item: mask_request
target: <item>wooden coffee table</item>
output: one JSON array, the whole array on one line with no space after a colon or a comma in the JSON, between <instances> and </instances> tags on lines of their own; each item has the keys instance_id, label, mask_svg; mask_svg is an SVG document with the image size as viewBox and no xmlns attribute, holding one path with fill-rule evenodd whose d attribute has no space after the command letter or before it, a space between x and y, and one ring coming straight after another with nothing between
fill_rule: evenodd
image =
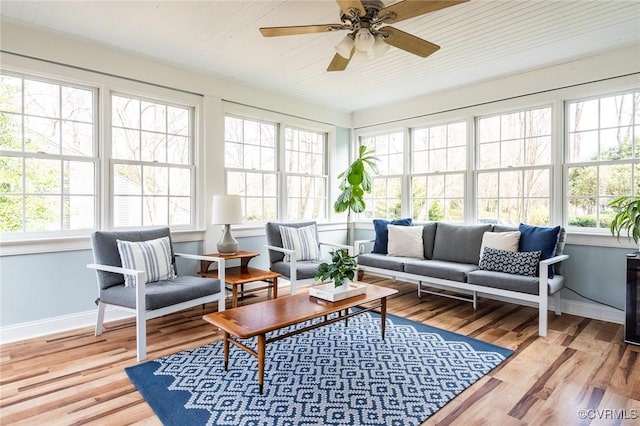
<instances>
[{"instance_id":1,"label":"wooden coffee table","mask_svg":"<svg viewBox=\"0 0 640 426\"><path fill-rule=\"evenodd\" d=\"M300 333L343 320L365 312L380 308L382 338L385 339L385 330L387 297L397 293L397 290L363 283L357 283L366 286L367 290L365 294L335 302L326 301L309 295L308 290L293 295L205 315L203 319L221 329L224 335L224 367L228 370L229 350L230 343L256 357L258 361L258 381L260 394L263 394L264 373L267 343L271 343ZM267 333L315 318L323 318L323 321L288 333L267 338ZM250 348L238 340L252 338L257 336L257 351ZM360 308L349 313L351 307ZM335 313L339 314L331 317L328 316Z\"/></svg>"}]
</instances>

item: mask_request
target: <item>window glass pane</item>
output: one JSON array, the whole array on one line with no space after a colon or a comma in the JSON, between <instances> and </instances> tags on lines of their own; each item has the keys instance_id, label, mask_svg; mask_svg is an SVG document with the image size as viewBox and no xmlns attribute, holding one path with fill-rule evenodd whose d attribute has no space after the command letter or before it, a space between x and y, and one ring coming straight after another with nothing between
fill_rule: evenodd
<instances>
[{"instance_id":1,"label":"window glass pane","mask_svg":"<svg viewBox=\"0 0 640 426\"><path fill-rule=\"evenodd\" d=\"M598 117L599 111L598 104L598 100L571 103L569 106L569 132L597 129L599 120Z\"/></svg>"},{"instance_id":2,"label":"window glass pane","mask_svg":"<svg viewBox=\"0 0 640 426\"><path fill-rule=\"evenodd\" d=\"M166 133L167 129L166 122L166 105L142 101L140 102L141 113L141 129L143 130L161 132Z\"/></svg>"},{"instance_id":3,"label":"window glass pane","mask_svg":"<svg viewBox=\"0 0 640 426\"><path fill-rule=\"evenodd\" d=\"M191 224L191 199L188 197L169 197L169 225L187 225Z\"/></svg>"},{"instance_id":4,"label":"window glass pane","mask_svg":"<svg viewBox=\"0 0 640 426\"><path fill-rule=\"evenodd\" d=\"M593 161L598 159L598 131L589 131L587 132L569 133L569 160L572 162L578 162Z\"/></svg>"},{"instance_id":5,"label":"window glass pane","mask_svg":"<svg viewBox=\"0 0 640 426\"><path fill-rule=\"evenodd\" d=\"M95 206L95 196L69 196L64 198L64 215L65 219L64 224L64 228L70 230L91 229L95 228L94 216Z\"/></svg>"},{"instance_id":6,"label":"window glass pane","mask_svg":"<svg viewBox=\"0 0 640 426\"><path fill-rule=\"evenodd\" d=\"M114 194L118 195L122 195L126 194L131 195L142 195L142 167L139 165L117 164L114 167L113 183L114 185Z\"/></svg>"},{"instance_id":7,"label":"window glass pane","mask_svg":"<svg viewBox=\"0 0 640 426\"><path fill-rule=\"evenodd\" d=\"M24 192L32 194L62 194L61 181L61 160L28 158L25 161L26 187Z\"/></svg>"},{"instance_id":8,"label":"window glass pane","mask_svg":"<svg viewBox=\"0 0 640 426\"><path fill-rule=\"evenodd\" d=\"M187 169L171 168L169 171L169 195L178 195L190 197L191 193L191 170Z\"/></svg>"},{"instance_id":9,"label":"window glass pane","mask_svg":"<svg viewBox=\"0 0 640 426\"><path fill-rule=\"evenodd\" d=\"M243 142L243 120L235 117L225 116L225 142Z\"/></svg>"},{"instance_id":10,"label":"window glass pane","mask_svg":"<svg viewBox=\"0 0 640 426\"><path fill-rule=\"evenodd\" d=\"M27 195L25 198L25 230L28 232L61 231L61 200L60 196L54 195Z\"/></svg>"},{"instance_id":11,"label":"window glass pane","mask_svg":"<svg viewBox=\"0 0 640 426\"><path fill-rule=\"evenodd\" d=\"M75 156L79 155L84 156L93 156L94 142L93 134L94 128L92 124L75 122L63 121L62 124L62 153L65 155L71 155Z\"/></svg>"},{"instance_id":12,"label":"window glass pane","mask_svg":"<svg viewBox=\"0 0 640 426\"><path fill-rule=\"evenodd\" d=\"M0 75L0 111L22 113L22 80L21 78L5 75Z\"/></svg>"},{"instance_id":13,"label":"window glass pane","mask_svg":"<svg viewBox=\"0 0 640 426\"><path fill-rule=\"evenodd\" d=\"M119 227L142 226L142 197L120 196L114 196L113 201L114 204L113 211L114 218L113 219L115 227Z\"/></svg>"},{"instance_id":14,"label":"window glass pane","mask_svg":"<svg viewBox=\"0 0 640 426\"><path fill-rule=\"evenodd\" d=\"M167 145L166 140L166 134L162 134L146 132L142 131L141 134L141 147L142 161L155 161L164 163L167 162L167 153L166 149Z\"/></svg>"},{"instance_id":15,"label":"window glass pane","mask_svg":"<svg viewBox=\"0 0 640 426\"><path fill-rule=\"evenodd\" d=\"M60 118L60 86L50 83L24 79L24 113L27 114L43 117Z\"/></svg>"},{"instance_id":16,"label":"window glass pane","mask_svg":"<svg viewBox=\"0 0 640 426\"><path fill-rule=\"evenodd\" d=\"M65 120L70 120L91 123L93 122L93 92L89 90L63 86L61 89L62 103L62 118Z\"/></svg>"},{"instance_id":17,"label":"window glass pane","mask_svg":"<svg viewBox=\"0 0 640 426\"><path fill-rule=\"evenodd\" d=\"M143 226L153 226L168 225L168 197L150 197L143 197Z\"/></svg>"},{"instance_id":18,"label":"window glass pane","mask_svg":"<svg viewBox=\"0 0 640 426\"><path fill-rule=\"evenodd\" d=\"M55 154L60 154L60 120L36 117L31 117L25 116L25 151Z\"/></svg>"},{"instance_id":19,"label":"window glass pane","mask_svg":"<svg viewBox=\"0 0 640 426\"><path fill-rule=\"evenodd\" d=\"M168 127L167 132L173 135L189 136L190 121L189 118L189 110L185 108L180 108L171 106L167 106L167 123Z\"/></svg>"},{"instance_id":20,"label":"window glass pane","mask_svg":"<svg viewBox=\"0 0 640 426\"><path fill-rule=\"evenodd\" d=\"M95 176L94 163L92 162L68 161L64 161L64 176L63 180L64 184L64 194L85 195L91 195L95 193L95 184L94 180Z\"/></svg>"},{"instance_id":21,"label":"window glass pane","mask_svg":"<svg viewBox=\"0 0 640 426\"><path fill-rule=\"evenodd\" d=\"M500 140L500 116L493 117L482 118L478 120L479 143L491 142Z\"/></svg>"},{"instance_id":22,"label":"window glass pane","mask_svg":"<svg viewBox=\"0 0 640 426\"><path fill-rule=\"evenodd\" d=\"M617 127L625 127L633 124L633 93L629 93L624 95L607 97L601 99L600 104L600 128Z\"/></svg>"},{"instance_id":23,"label":"window glass pane","mask_svg":"<svg viewBox=\"0 0 640 426\"><path fill-rule=\"evenodd\" d=\"M169 136L167 142L167 162L175 164L190 164L190 145L188 137L178 136Z\"/></svg>"},{"instance_id":24,"label":"window glass pane","mask_svg":"<svg viewBox=\"0 0 640 426\"><path fill-rule=\"evenodd\" d=\"M5 150L22 151L22 120L21 115L0 113L0 149Z\"/></svg>"},{"instance_id":25,"label":"window glass pane","mask_svg":"<svg viewBox=\"0 0 640 426\"><path fill-rule=\"evenodd\" d=\"M140 132L136 130L123 129L119 128L112 128L112 158L126 160L140 160Z\"/></svg>"},{"instance_id":26,"label":"window glass pane","mask_svg":"<svg viewBox=\"0 0 640 426\"><path fill-rule=\"evenodd\" d=\"M144 182L143 193L145 195L168 195L168 168L163 167L143 166L143 178Z\"/></svg>"},{"instance_id":27,"label":"window glass pane","mask_svg":"<svg viewBox=\"0 0 640 426\"><path fill-rule=\"evenodd\" d=\"M515 139L520 139L524 137L524 112L519 112L515 113L507 114L501 116L501 128L500 139L504 140Z\"/></svg>"}]
</instances>

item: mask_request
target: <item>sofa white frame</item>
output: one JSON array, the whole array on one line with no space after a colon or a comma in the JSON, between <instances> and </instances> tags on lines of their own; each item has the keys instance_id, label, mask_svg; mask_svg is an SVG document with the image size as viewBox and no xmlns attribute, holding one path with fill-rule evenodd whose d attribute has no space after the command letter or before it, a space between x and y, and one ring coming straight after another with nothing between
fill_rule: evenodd
<instances>
[{"instance_id":1,"label":"sofa white frame","mask_svg":"<svg viewBox=\"0 0 640 426\"><path fill-rule=\"evenodd\" d=\"M364 265L358 265L358 269L371 274L416 283L418 288L418 297L423 293L428 293L470 302L477 308L477 294L480 293L522 301L531 302L538 305L539 315L539 336L546 337L548 329L548 320L547 313L549 309L548 279L548 266L567 260L570 256L562 254L539 262L539 289L537 295L483 286L438 278L425 276ZM422 286L432 284L436 287L459 290L472 295L471 299L458 296L426 290ZM553 295L554 301L554 311L556 315L561 315L560 290ZM374 239L354 241L354 251L358 254L365 244L373 243Z\"/></svg>"}]
</instances>

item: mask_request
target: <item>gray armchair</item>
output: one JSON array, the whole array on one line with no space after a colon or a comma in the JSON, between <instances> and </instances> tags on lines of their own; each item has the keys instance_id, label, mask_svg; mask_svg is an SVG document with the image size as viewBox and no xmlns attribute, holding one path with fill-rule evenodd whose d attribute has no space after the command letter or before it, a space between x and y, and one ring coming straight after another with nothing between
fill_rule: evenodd
<instances>
[{"instance_id":1,"label":"gray armchair","mask_svg":"<svg viewBox=\"0 0 640 426\"><path fill-rule=\"evenodd\" d=\"M286 279L290 281L291 287L291 294L296 294L298 285L312 284L316 281L315 277L318 267L324 260L297 260L292 255L289 261L285 261L285 254L291 255L295 251L286 249L285 250L280 231L280 226L299 228L317 224L315 221L304 222L287 223L281 222L267 222L266 229L267 248L269 252L270 270L279 273ZM316 240L318 243L318 250L322 246L347 249L351 255L353 247L336 243L320 242L319 240L316 225Z\"/></svg>"},{"instance_id":2,"label":"gray armchair","mask_svg":"<svg viewBox=\"0 0 640 426\"><path fill-rule=\"evenodd\" d=\"M175 253L171 243L171 261L175 271L175 257L181 257L198 261L205 260L218 263L219 279L203 278L195 276L182 276L178 275L174 278L155 282L146 283L146 272L142 270L123 268L116 240L137 242L153 240L167 236L170 240L170 228L162 228L120 232L98 231L91 235L94 263L86 266L96 270L99 294L97 301L98 309L95 332L96 337L102 333L106 305L134 313L136 317L137 351L138 362L146 358L146 324L147 320L210 302L218 302L218 311L225 310L225 299L224 274L225 268L224 259L215 257ZM125 274L133 278L135 287L125 286Z\"/></svg>"}]
</instances>

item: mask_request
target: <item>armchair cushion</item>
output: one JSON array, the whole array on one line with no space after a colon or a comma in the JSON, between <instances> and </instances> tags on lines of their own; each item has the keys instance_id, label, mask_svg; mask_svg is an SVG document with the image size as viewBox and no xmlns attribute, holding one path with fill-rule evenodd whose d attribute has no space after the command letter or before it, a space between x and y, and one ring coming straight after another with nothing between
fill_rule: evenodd
<instances>
[{"instance_id":1,"label":"armchair cushion","mask_svg":"<svg viewBox=\"0 0 640 426\"><path fill-rule=\"evenodd\" d=\"M146 310L154 310L199 298L215 294L221 291L220 281L216 279L191 276L179 276L169 281L160 281L146 284L145 289ZM123 285L116 285L100 291L100 301L106 303L136 309L136 289L133 287L126 287Z\"/></svg>"},{"instance_id":2,"label":"armchair cushion","mask_svg":"<svg viewBox=\"0 0 640 426\"><path fill-rule=\"evenodd\" d=\"M128 269L145 270L146 283L171 279L175 277L172 263L171 248L171 243L168 236L156 239L136 242L116 240L121 262L123 267ZM124 278L126 287L135 287L135 282L134 277L125 274Z\"/></svg>"},{"instance_id":3,"label":"armchair cushion","mask_svg":"<svg viewBox=\"0 0 640 426\"><path fill-rule=\"evenodd\" d=\"M294 227L280 226L280 232L283 244L283 248L295 251L295 260L318 260L320 257L320 251L318 241L316 237L317 234L316 225L308 225L310 226L298 227ZM288 262L291 260L289 255L285 254L284 262Z\"/></svg>"},{"instance_id":4,"label":"armchair cushion","mask_svg":"<svg viewBox=\"0 0 640 426\"><path fill-rule=\"evenodd\" d=\"M296 263L296 280L304 280L308 279L315 278L321 261L301 261ZM291 273L291 264L282 261L278 261L271 265L271 269L273 272L277 272L287 279L290 279Z\"/></svg>"}]
</instances>

